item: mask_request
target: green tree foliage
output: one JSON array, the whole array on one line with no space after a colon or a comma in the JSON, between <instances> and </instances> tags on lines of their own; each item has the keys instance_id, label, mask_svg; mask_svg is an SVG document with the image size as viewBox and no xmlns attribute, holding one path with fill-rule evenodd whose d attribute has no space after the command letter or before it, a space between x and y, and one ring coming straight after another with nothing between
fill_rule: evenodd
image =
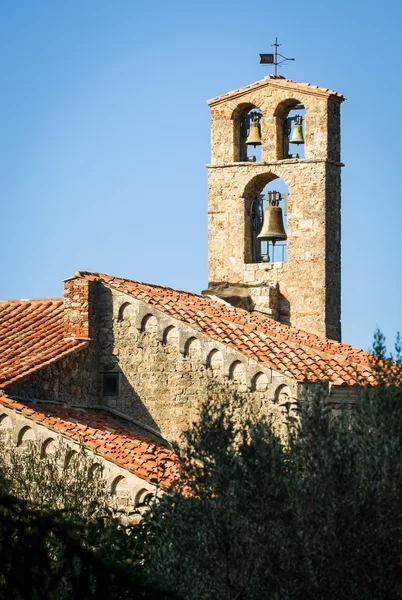
<instances>
[{"instance_id":1,"label":"green tree foliage","mask_svg":"<svg viewBox=\"0 0 402 600\"><path fill-rule=\"evenodd\" d=\"M221 390L210 394L202 409L200 421L185 434L185 446L178 450L182 475L169 494L162 498L155 510L159 530L151 569L164 574L168 583L182 595L191 599L206 598L241 598L247 589L256 585L256 573L262 569L265 559L263 555L272 555L274 572L276 560L272 553L267 552L266 544L275 547L280 532L274 529L284 502L283 475L285 464L281 444L264 422L256 420L242 409L240 398ZM272 529L272 536L265 535L265 529Z\"/></svg>"},{"instance_id":2,"label":"green tree foliage","mask_svg":"<svg viewBox=\"0 0 402 600\"><path fill-rule=\"evenodd\" d=\"M279 440L269 422L255 415L243 398L223 388L212 390L203 407L199 422L186 433L183 444L177 448L182 475L168 492L155 498L140 524L125 522L107 508L109 503L101 473L93 470L92 458L85 455L82 463L66 462L64 456L42 458L31 448L16 451L8 463L4 462L0 501L0 598L33 599L124 598L180 598L191 600L402 600L402 420L401 351L399 341L392 362L387 355L383 337L378 332L374 345L373 371L376 375L376 386L362 382L352 409L348 404L335 415L325 385L298 406L284 408L288 438ZM171 597L158 589L170 589ZM87 500L79 501L87 491Z\"/></svg>"},{"instance_id":3,"label":"green tree foliage","mask_svg":"<svg viewBox=\"0 0 402 600\"><path fill-rule=\"evenodd\" d=\"M346 407L334 418L325 386L298 408L298 415L288 410L288 439L279 440L264 419L255 417L236 395L232 399L226 390L211 393L202 411L200 422L186 433L184 445L178 449L181 467L181 480L154 507L152 514L155 538L148 569L163 579L168 587L188 600L262 600L402 599L402 389L400 385L400 346L392 363L387 356L382 335L377 333L375 340L376 356L373 360L378 386L362 385L353 408Z\"/></svg>"},{"instance_id":4,"label":"green tree foliage","mask_svg":"<svg viewBox=\"0 0 402 600\"><path fill-rule=\"evenodd\" d=\"M20 499L26 501L32 508L61 509L65 512L70 512L85 518L95 518L109 510L111 500L104 477L102 465L93 454L88 452L81 446L76 452L61 440L59 444L53 446L52 452L45 454L42 447L38 442L30 441L23 446L16 446L8 443L7 437L2 437L0 451L0 467L8 489L13 494Z\"/></svg>"},{"instance_id":5,"label":"green tree foliage","mask_svg":"<svg viewBox=\"0 0 402 600\"><path fill-rule=\"evenodd\" d=\"M130 533L127 527L118 526L105 519L90 523L81 519L74 519L61 511L41 511L30 507L24 502L3 493L0 497L0 598L18 600L80 600L165 599L173 597L159 591L144 580L141 570L133 567L131 557L130 562L122 560L125 550L129 545L130 555L135 555L136 546L129 543Z\"/></svg>"},{"instance_id":6,"label":"green tree foliage","mask_svg":"<svg viewBox=\"0 0 402 600\"><path fill-rule=\"evenodd\" d=\"M18 600L133 599L171 598L145 579L143 565L150 538L148 534L151 525L145 521L141 522L111 508L111 500L99 461L82 447L77 453L63 443L51 454L44 456L41 448L35 441L18 448L11 445L4 438L0 447L0 598Z\"/></svg>"}]
</instances>

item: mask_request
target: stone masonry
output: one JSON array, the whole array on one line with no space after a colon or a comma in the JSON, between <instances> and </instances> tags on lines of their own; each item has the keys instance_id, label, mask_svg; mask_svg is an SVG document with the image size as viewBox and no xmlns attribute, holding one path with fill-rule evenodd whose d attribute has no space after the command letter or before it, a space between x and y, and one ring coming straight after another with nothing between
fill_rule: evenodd
<instances>
[{"instance_id":1,"label":"stone masonry","mask_svg":"<svg viewBox=\"0 0 402 600\"><path fill-rule=\"evenodd\" d=\"M239 392L254 409L267 415L280 429L286 402L294 402L303 392L304 385L263 366L236 351L140 301L97 282L88 281L78 276L65 281L65 329L69 330L71 317L74 328L81 323L83 335L86 331L82 323L91 323L93 337L85 348L44 368L9 386L8 393L14 397L37 399L77 406L101 406L119 415L131 418L137 423L168 439L175 439L197 419L200 406L212 382L230 387ZM105 373L117 373L119 378L117 395L107 396L102 388L102 378Z\"/></svg>"},{"instance_id":2,"label":"stone masonry","mask_svg":"<svg viewBox=\"0 0 402 600\"><path fill-rule=\"evenodd\" d=\"M29 442L36 442L41 450L41 457L52 453L61 444L63 449L79 453L80 445L57 432L39 424L26 417L23 413L19 413L1 405L0 412L0 433L3 441L17 447L19 452L24 452L24 446ZM96 455L96 464L102 468L102 475L105 480L106 486L111 494L113 502L119 509L131 508L141 502L147 494L153 491L153 485L99 455Z\"/></svg>"},{"instance_id":3,"label":"stone masonry","mask_svg":"<svg viewBox=\"0 0 402 600\"><path fill-rule=\"evenodd\" d=\"M243 301L242 306L253 309L292 326L337 340L341 339L340 316L340 163L340 104L345 98L333 91L269 76L264 80L208 101L211 111L211 133L212 161L208 168L209 192L209 288L205 293L229 299L237 295L248 296L249 306ZM251 263L251 200L263 191L265 185L280 177L288 187L288 262ZM283 122L291 108L302 103L306 110L304 130L305 138L305 159L282 158ZM240 162L240 121L255 106L261 110L262 162Z\"/></svg>"},{"instance_id":4,"label":"stone masonry","mask_svg":"<svg viewBox=\"0 0 402 600\"><path fill-rule=\"evenodd\" d=\"M145 425L169 438L178 439L181 433L197 420L200 407L208 392L212 382L231 387L240 393L253 408L268 415L279 428L283 420L284 403L297 400L298 386L295 381L244 357L241 353L227 347L137 300L103 286L99 286L99 367L101 371L116 371L120 373L120 391L117 397L102 398L104 403L121 414L129 415Z\"/></svg>"}]
</instances>

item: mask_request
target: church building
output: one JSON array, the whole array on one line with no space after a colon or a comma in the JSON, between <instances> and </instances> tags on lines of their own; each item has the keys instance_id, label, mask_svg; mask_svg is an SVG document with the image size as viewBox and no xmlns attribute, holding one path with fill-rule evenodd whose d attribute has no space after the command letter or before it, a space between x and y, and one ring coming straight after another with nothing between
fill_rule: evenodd
<instances>
[{"instance_id":1,"label":"church building","mask_svg":"<svg viewBox=\"0 0 402 600\"><path fill-rule=\"evenodd\" d=\"M338 92L270 75L260 81L210 100L212 158L208 167L209 255L209 284L201 295L98 273L78 271L64 281L64 299L13 300L0 302L0 427L9 434L11 443L22 446L30 440L39 440L44 455L62 440L74 448L83 443L103 463L112 494L132 505L156 485L168 485L177 470L170 444L197 419L203 399L213 381L234 388L256 409L268 415L279 428L286 402L299 402L319 384L326 383L333 407L339 409L352 401L357 383L371 380L370 354L341 343L340 270L341 241L340 228L340 106L344 99Z\"/></svg>"}]
</instances>

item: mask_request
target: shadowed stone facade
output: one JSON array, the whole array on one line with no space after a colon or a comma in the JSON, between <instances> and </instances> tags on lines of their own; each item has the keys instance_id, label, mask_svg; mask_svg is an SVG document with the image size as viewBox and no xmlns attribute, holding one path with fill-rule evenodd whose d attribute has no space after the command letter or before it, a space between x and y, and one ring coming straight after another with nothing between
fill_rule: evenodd
<instances>
[{"instance_id":1,"label":"shadowed stone facade","mask_svg":"<svg viewBox=\"0 0 402 600\"><path fill-rule=\"evenodd\" d=\"M258 411L262 411L278 422L282 421L285 395L288 401L295 401L298 391L296 382L260 365L254 361L199 332L137 300L103 286L99 286L100 339L98 344L100 371L112 370L120 372L120 391L117 397L102 398L108 407L130 416L168 437L178 439L181 433L197 420L201 404L213 382L235 388Z\"/></svg>"},{"instance_id":2,"label":"shadowed stone facade","mask_svg":"<svg viewBox=\"0 0 402 600\"><path fill-rule=\"evenodd\" d=\"M264 313L281 322L337 340L341 339L340 318L340 167L340 105L344 98L335 92L268 76L265 80L211 100L211 137L212 161L208 168L209 220L209 289L204 293L229 298L224 284L230 284L232 297L248 295L248 306L243 300L240 305ZM288 187L288 262L252 263L251 248L251 207L253 199L262 192L265 186L276 178L281 178ZM302 104L305 108L305 159L282 159L283 123L290 108ZM240 121L251 108L260 108L261 114L262 162L240 162Z\"/></svg>"}]
</instances>

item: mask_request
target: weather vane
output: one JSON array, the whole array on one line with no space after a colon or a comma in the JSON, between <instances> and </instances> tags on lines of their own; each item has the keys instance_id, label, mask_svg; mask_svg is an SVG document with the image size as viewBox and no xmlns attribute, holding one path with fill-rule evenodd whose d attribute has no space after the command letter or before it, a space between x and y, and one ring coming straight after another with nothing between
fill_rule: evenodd
<instances>
[{"instance_id":1,"label":"weather vane","mask_svg":"<svg viewBox=\"0 0 402 600\"><path fill-rule=\"evenodd\" d=\"M275 47L275 54L260 54L260 64L274 64L275 68L275 76L277 76L277 72L278 66L280 66L287 61L293 61L296 59L286 57L278 53L278 47L282 45L278 43L278 38L276 37L274 44L271 45ZM278 57L283 60L278 61Z\"/></svg>"}]
</instances>

